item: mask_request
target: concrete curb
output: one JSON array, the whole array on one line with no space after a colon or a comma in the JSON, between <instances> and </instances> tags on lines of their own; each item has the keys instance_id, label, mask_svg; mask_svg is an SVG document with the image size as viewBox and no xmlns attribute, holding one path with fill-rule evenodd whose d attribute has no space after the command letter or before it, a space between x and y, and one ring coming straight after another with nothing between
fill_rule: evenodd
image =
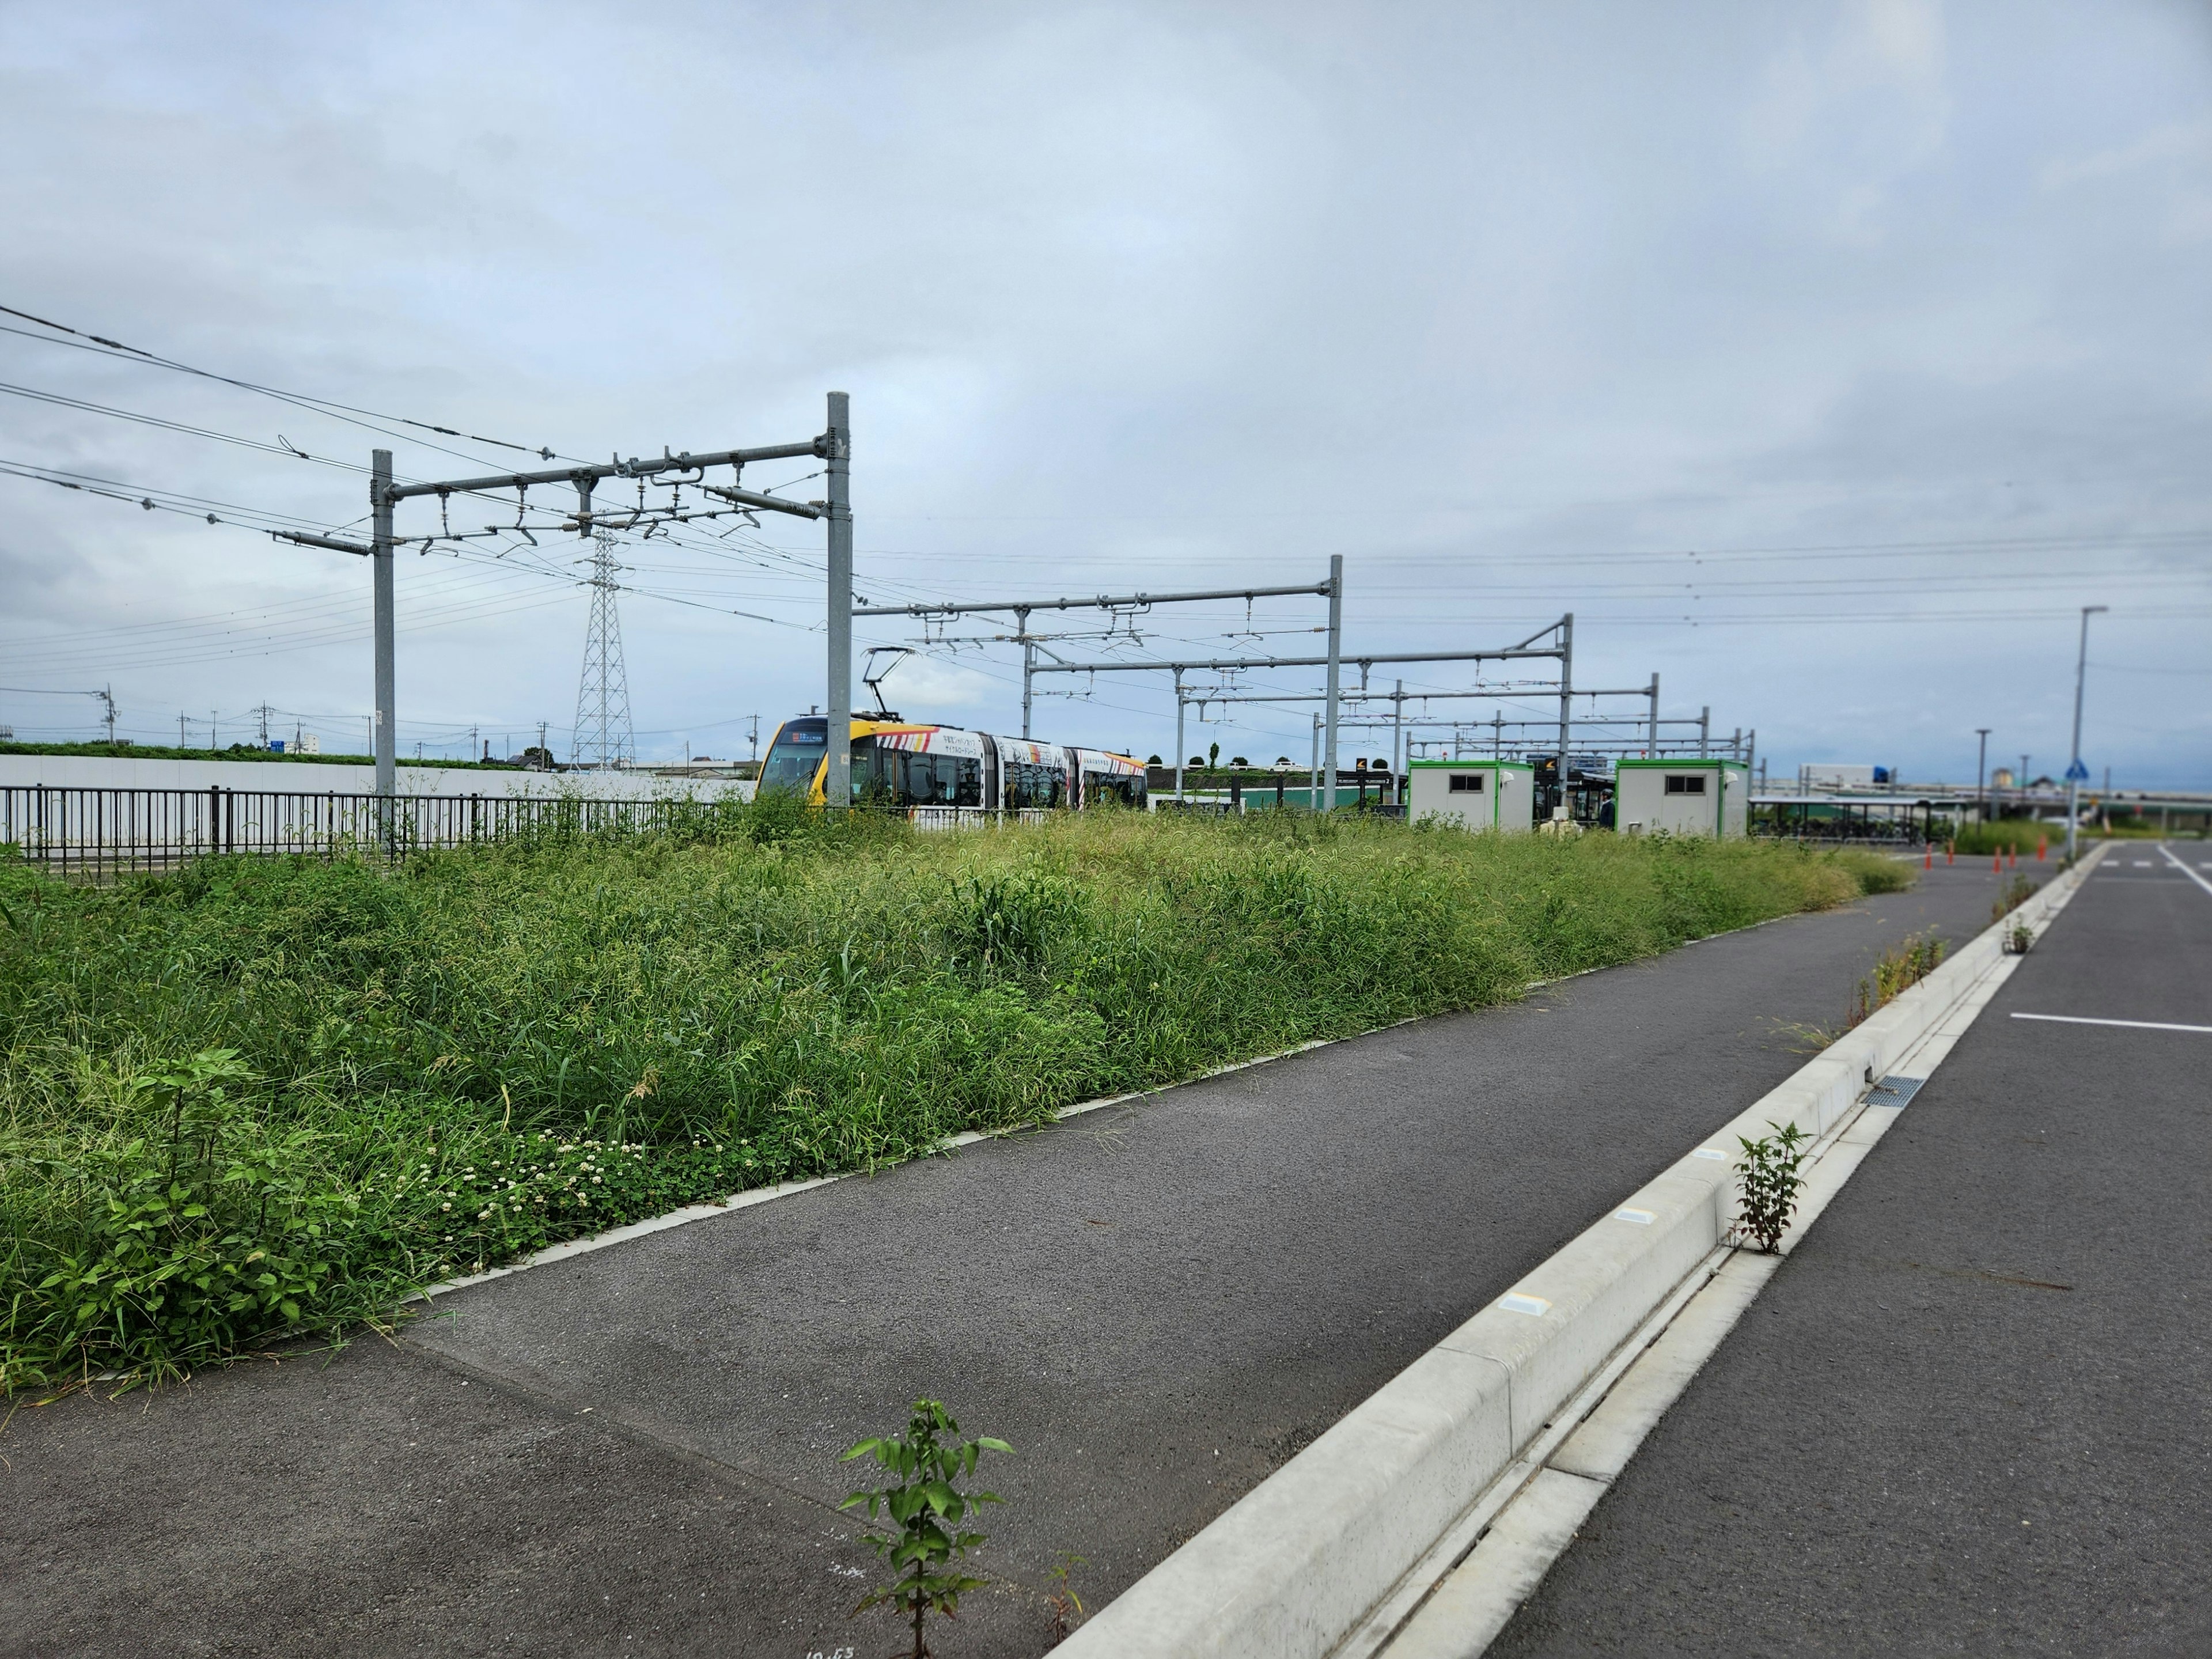
<instances>
[{"instance_id":1,"label":"concrete curb","mask_svg":"<svg viewBox=\"0 0 2212 1659\"><path fill-rule=\"evenodd\" d=\"M1376 1617L1394 1602L1410 1613L1437 1577L1417 1583L1443 1540L1468 1532L1470 1515L1557 1421L1562 1436L1588 1408L1568 1409L1619 1372L1652 1336L1655 1316L1683 1302L1721 1267L1735 1205L1736 1140L1791 1121L1822 1138L1858 1109L1868 1089L1952 1016L2002 960L2002 933L2019 920L2039 932L2078 886L2094 856L1975 939L1623 1202L1432 1348L1082 1626L1061 1648L1067 1655L1324 1659L1358 1632L1370 1651L1399 1620ZM1551 1508L1565 1516L1573 1493L1556 1494ZM1540 1553L1541 1539L1533 1534L1522 1553ZM1513 1482L1496 1508L1519 1492Z\"/></svg>"}]
</instances>

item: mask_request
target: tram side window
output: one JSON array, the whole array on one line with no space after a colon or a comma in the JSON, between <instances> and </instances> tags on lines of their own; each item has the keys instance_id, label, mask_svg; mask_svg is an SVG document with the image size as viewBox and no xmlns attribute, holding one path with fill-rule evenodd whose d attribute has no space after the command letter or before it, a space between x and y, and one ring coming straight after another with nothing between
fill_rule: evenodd
<instances>
[{"instance_id":1,"label":"tram side window","mask_svg":"<svg viewBox=\"0 0 2212 1659\"><path fill-rule=\"evenodd\" d=\"M1062 769L1020 761L1006 762L1003 769L1006 807L1011 810L1035 807L1058 807L1065 799L1065 775Z\"/></svg>"},{"instance_id":2,"label":"tram side window","mask_svg":"<svg viewBox=\"0 0 2212 1659\"><path fill-rule=\"evenodd\" d=\"M981 805L981 764L980 760L948 755L907 754L902 804L916 805Z\"/></svg>"}]
</instances>

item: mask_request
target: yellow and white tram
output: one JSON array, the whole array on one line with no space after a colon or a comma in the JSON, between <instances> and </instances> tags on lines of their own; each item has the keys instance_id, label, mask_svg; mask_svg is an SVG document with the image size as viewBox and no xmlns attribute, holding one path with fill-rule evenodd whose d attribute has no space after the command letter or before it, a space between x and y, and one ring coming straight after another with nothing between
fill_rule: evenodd
<instances>
[{"instance_id":1,"label":"yellow and white tram","mask_svg":"<svg viewBox=\"0 0 2212 1659\"><path fill-rule=\"evenodd\" d=\"M854 717L850 724L852 802L902 809L933 819L1115 804L1142 810L1146 805L1145 766L1127 757L1097 750L1050 744L945 726ZM759 776L759 789L802 793L811 805L825 803L829 725L825 716L810 715L787 720L777 731Z\"/></svg>"}]
</instances>

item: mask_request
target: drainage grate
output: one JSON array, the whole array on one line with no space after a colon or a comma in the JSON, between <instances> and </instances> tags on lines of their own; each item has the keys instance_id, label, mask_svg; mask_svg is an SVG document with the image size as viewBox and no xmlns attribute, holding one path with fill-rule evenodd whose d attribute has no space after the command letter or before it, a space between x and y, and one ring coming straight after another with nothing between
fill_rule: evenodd
<instances>
[{"instance_id":1,"label":"drainage grate","mask_svg":"<svg viewBox=\"0 0 2212 1659\"><path fill-rule=\"evenodd\" d=\"M1869 1106L1899 1109L1905 1107L1923 1085L1926 1079L1887 1075L1869 1092L1866 1103Z\"/></svg>"}]
</instances>

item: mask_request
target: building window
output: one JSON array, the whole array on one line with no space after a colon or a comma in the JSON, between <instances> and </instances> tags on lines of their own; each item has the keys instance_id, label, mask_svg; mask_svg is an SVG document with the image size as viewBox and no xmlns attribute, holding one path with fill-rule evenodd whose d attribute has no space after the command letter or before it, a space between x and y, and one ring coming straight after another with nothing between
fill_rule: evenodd
<instances>
[{"instance_id":1,"label":"building window","mask_svg":"<svg viewBox=\"0 0 2212 1659\"><path fill-rule=\"evenodd\" d=\"M1706 780L1705 775L1668 775L1666 779L1666 793L1670 794L1686 794L1700 795L1705 793Z\"/></svg>"},{"instance_id":2,"label":"building window","mask_svg":"<svg viewBox=\"0 0 2212 1659\"><path fill-rule=\"evenodd\" d=\"M1449 789L1450 793L1481 793L1484 788L1484 775L1478 774L1454 774L1449 776Z\"/></svg>"}]
</instances>

